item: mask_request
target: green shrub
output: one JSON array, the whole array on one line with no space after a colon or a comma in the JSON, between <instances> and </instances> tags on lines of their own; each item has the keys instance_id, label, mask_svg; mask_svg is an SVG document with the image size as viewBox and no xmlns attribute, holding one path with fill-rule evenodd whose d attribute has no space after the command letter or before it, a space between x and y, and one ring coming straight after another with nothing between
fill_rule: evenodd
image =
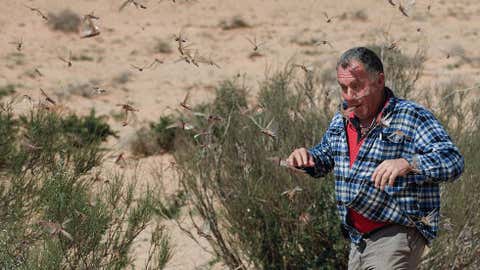
<instances>
[{"instance_id":1,"label":"green shrub","mask_svg":"<svg viewBox=\"0 0 480 270\"><path fill-rule=\"evenodd\" d=\"M158 198L158 205L155 210L157 214L165 218L170 219L178 219L180 216L182 207L184 207L187 199L185 194L183 190L179 190L174 193L170 195L166 196L165 194L161 194Z\"/></svg>"},{"instance_id":2,"label":"green shrub","mask_svg":"<svg viewBox=\"0 0 480 270\"><path fill-rule=\"evenodd\" d=\"M478 255L480 251L480 245L478 241L480 234L480 215L478 211L480 203L477 199L480 188L478 181L480 174L480 151L480 137L479 132L480 122L476 117L480 112L480 106L477 98L474 94L461 90L467 88L463 82L453 80L448 83L435 89L440 97L434 109L435 115L441 120L463 155L465 160L465 171L458 182L442 186L441 217L441 227L438 239L433 242L432 249L424 259L422 269L478 269L480 262ZM431 101L427 103L435 103Z\"/></svg>"},{"instance_id":3,"label":"green shrub","mask_svg":"<svg viewBox=\"0 0 480 270\"><path fill-rule=\"evenodd\" d=\"M95 116L95 111L91 110L90 115L83 117L79 117L74 114L68 116L62 119L62 123L61 128L64 133L72 136L76 136L78 139L76 146L82 146L93 143L100 143L106 140L108 136L112 136L117 137L116 132L112 131L108 124L104 122L102 118Z\"/></svg>"},{"instance_id":4,"label":"green shrub","mask_svg":"<svg viewBox=\"0 0 480 270\"><path fill-rule=\"evenodd\" d=\"M218 257L231 269L248 269L252 268L269 269L337 269L346 268L347 256L347 243L341 235L335 204L332 177L318 181L303 176L290 173L269 160L273 156L286 157L295 147L313 145L319 141L332 114L324 115L322 110L311 105L304 91L298 88L304 84L295 84L292 69L288 68L283 72L279 72L261 84L258 99L260 110L247 109L246 89L233 80L220 84L214 103L204 105L209 114L220 116L223 120L213 124L197 118L187 120L196 123L197 131L209 131L207 135L194 138L188 132L178 132L174 152L182 186L192 206L190 216L198 214L199 223L197 217L192 219L198 234L206 238ZM251 119L261 123L267 123L274 119L272 126L276 134L275 138L264 135ZM294 187L302 189L298 194L286 195L288 190L298 190Z\"/></svg>"},{"instance_id":5,"label":"green shrub","mask_svg":"<svg viewBox=\"0 0 480 270\"><path fill-rule=\"evenodd\" d=\"M150 123L149 128L144 127L136 132L136 136L131 144L131 148L132 152L136 155L150 156L151 155L158 154L170 151L173 149L176 129L171 127L169 127L175 123L173 116L161 116L158 122L154 122Z\"/></svg>"},{"instance_id":6,"label":"green shrub","mask_svg":"<svg viewBox=\"0 0 480 270\"><path fill-rule=\"evenodd\" d=\"M166 151L168 151L172 149L173 145L173 141L175 137L175 129L172 129L168 127L173 124L174 124L174 119L170 116L161 116L159 122L157 123L152 123L151 122L150 127L154 134L157 143L160 147Z\"/></svg>"},{"instance_id":7,"label":"green shrub","mask_svg":"<svg viewBox=\"0 0 480 270\"><path fill-rule=\"evenodd\" d=\"M59 156L64 160L74 164L78 173L83 173L100 164L102 156L101 152L100 143L105 140L109 136L117 136L102 119L95 116L94 110L88 116L82 117L71 115L62 117L54 113L40 110L26 115L19 116L20 125L24 131L21 135L23 138L19 143L24 150L20 152L18 158L23 158L23 162L18 160L13 164L12 169L18 169L27 163L32 166L38 163L44 166L34 166L37 168L54 170Z\"/></svg>"},{"instance_id":8,"label":"green shrub","mask_svg":"<svg viewBox=\"0 0 480 270\"><path fill-rule=\"evenodd\" d=\"M11 94L15 93L15 85L11 84L7 84L7 85L0 87L0 98L7 96Z\"/></svg>"},{"instance_id":9,"label":"green shrub","mask_svg":"<svg viewBox=\"0 0 480 270\"><path fill-rule=\"evenodd\" d=\"M412 95L415 89L415 85L419 78L421 77L426 59L426 49L422 47L418 48L414 56L405 55L398 47L388 48L386 46L372 45L368 47L371 49L381 57L384 66L386 85L390 87L398 97L409 99L416 98Z\"/></svg>"},{"instance_id":10,"label":"green shrub","mask_svg":"<svg viewBox=\"0 0 480 270\"><path fill-rule=\"evenodd\" d=\"M320 72L307 73L303 79L298 80L288 67L285 71L278 73L262 82L257 99L258 107L247 109L245 88L233 81L223 83L217 90L217 96L213 103L204 105L202 111L221 116L223 120L212 125L203 118L193 117L185 121L195 123L196 129L193 133L179 132L176 137L174 154L179 172L179 179L188 199L189 210L196 232L208 241L218 258L231 269L346 269L348 244L341 236L333 198L333 189L331 176L319 181L291 173L267 160L271 157L285 157L297 146L312 146L318 142L332 115L332 104L338 102L333 94L331 78ZM399 50L373 46L384 60L388 86L392 87L398 96L426 103L445 126L464 155L466 164L465 171L459 182L442 185L442 220L439 238L434 241L430 253L423 258L422 269L476 269L480 263L477 255L480 251L480 215L477 210L480 206L476 197L479 192L479 146L480 106L477 98L472 98L461 83L453 83L438 93L444 98L424 100L415 88L423 67L425 51L420 48L413 57L405 55ZM257 125L264 127L273 119L270 127L274 133L274 137L265 136ZM191 137L204 131L209 131L207 135Z\"/></svg>"},{"instance_id":11,"label":"green shrub","mask_svg":"<svg viewBox=\"0 0 480 270\"><path fill-rule=\"evenodd\" d=\"M0 170L6 169L12 163L10 163L14 156L16 156L17 149L13 143L18 135L19 127L18 122L10 111L5 112L0 112Z\"/></svg>"},{"instance_id":12,"label":"green shrub","mask_svg":"<svg viewBox=\"0 0 480 270\"><path fill-rule=\"evenodd\" d=\"M104 181L99 181L98 176L90 171L101 164L105 149L101 149L101 142L115 134L103 120L95 116L93 111L86 117L71 115L64 117L42 109L32 111L26 115L16 117L8 108L0 111L0 151L2 155L0 162L0 269L122 269L135 267L131 252L134 241L149 224L155 225L146 264L151 269L162 269L171 257L171 248L164 227L160 226L157 211L163 205L158 195L159 190L147 187L141 194L137 195L135 182L128 181L120 174L106 175Z\"/></svg>"}]
</instances>

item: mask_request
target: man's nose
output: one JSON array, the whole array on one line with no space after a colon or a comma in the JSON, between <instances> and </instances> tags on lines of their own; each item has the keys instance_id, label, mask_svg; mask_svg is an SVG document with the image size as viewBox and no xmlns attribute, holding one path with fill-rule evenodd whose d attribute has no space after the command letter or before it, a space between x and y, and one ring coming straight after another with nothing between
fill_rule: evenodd
<instances>
[{"instance_id":1,"label":"man's nose","mask_svg":"<svg viewBox=\"0 0 480 270\"><path fill-rule=\"evenodd\" d=\"M344 94L344 99L348 101L349 100L351 100L356 99L356 95L352 89L352 88L349 87L344 93L345 95Z\"/></svg>"}]
</instances>

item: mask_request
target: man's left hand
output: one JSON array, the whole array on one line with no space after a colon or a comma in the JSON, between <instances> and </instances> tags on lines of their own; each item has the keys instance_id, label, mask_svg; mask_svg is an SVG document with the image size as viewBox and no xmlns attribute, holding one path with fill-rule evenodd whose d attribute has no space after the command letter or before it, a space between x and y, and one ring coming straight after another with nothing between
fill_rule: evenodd
<instances>
[{"instance_id":1,"label":"man's left hand","mask_svg":"<svg viewBox=\"0 0 480 270\"><path fill-rule=\"evenodd\" d=\"M393 187L394 182L397 177L401 177L407 175L411 171L411 167L407 160L402 158L395 159L387 160L383 161L375 170L372 175L372 181L374 181L375 187L379 188L383 191L387 184Z\"/></svg>"}]
</instances>

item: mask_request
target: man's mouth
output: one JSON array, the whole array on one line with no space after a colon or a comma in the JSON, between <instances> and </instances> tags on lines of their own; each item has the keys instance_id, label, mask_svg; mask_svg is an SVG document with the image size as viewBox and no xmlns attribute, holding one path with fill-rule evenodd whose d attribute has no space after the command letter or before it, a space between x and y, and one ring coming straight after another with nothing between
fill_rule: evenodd
<instances>
[{"instance_id":1,"label":"man's mouth","mask_svg":"<svg viewBox=\"0 0 480 270\"><path fill-rule=\"evenodd\" d=\"M361 106L361 104L353 104L355 105L348 104L348 108L351 109L355 109Z\"/></svg>"}]
</instances>

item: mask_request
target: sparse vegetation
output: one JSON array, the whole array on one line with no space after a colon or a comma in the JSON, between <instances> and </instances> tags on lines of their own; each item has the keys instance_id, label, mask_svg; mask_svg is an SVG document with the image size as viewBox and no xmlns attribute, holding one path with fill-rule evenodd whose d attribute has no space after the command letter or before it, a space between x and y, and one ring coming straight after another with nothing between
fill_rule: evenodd
<instances>
[{"instance_id":1,"label":"sparse vegetation","mask_svg":"<svg viewBox=\"0 0 480 270\"><path fill-rule=\"evenodd\" d=\"M123 121L125 119L125 115L123 111L115 110L113 110L109 112L109 115L117 122Z\"/></svg>"},{"instance_id":2,"label":"sparse vegetation","mask_svg":"<svg viewBox=\"0 0 480 270\"><path fill-rule=\"evenodd\" d=\"M68 9L66 9L57 14L51 13L48 14L49 22L48 20L50 26L53 30L60 31L67 33L73 33L78 31L81 20L80 16L74 12Z\"/></svg>"},{"instance_id":3,"label":"sparse vegetation","mask_svg":"<svg viewBox=\"0 0 480 270\"><path fill-rule=\"evenodd\" d=\"M125 84L130 81L133 74L132 72L128 71L124 71L113 78L112 81L115 84L121 84L119 85Z\"/></svg>"},{"instance_id":4,"label":"sparse vegetation","mask_svg":"<svg viewBox=\"0 0 480 270\"><path fill-rule=\"evenodd\" d=\"M166 41L162 39L158 39L154 48L154 52L157 53L169 54L173 52L173 50L169 42Z\"/></svg>"},{"instance_id":5,"label":"sparse vegetation","mask_svg":"<svg viewBox=\"0 0 480 270\"><path fill-rule=\"evenodd\" d=\"M351 18L355 21L359 21L363 22L368 21L368 16L365 10L361 9L352 13Z\"/></svg>"},{"instance_id":6,"label":"sparse vegetation","mask_svg":"<svg viewBox=\"0 0 480 270\"><path fill-rule=\"evenodd\" d=\"M7 55L6 58L8 62L7 67L10 67L8 68L12 69L16 66L26 65L25 64L25 54L24 54L20 52L12 52Z\"/></svg>"},{"instance_id":7,"label":"sparse vegetation","mask_svg":"<svg viewBox=\"0 0 480 270\"><path fill-rule=\"evenodd\" d=\"M305 93L319 89L303 89L314 83L315 78L310 76L304 78L311 83L296 83L291 66L284 71L276 74L262 83L258 99L260 110L248 109L246 89L236 81L227 81L219 86L214 103L203 105L203 111L220 117L224 120L213 125L201 117L188 118L187 122L197 127L193 133L178 131L174 152L181 183L191 206L189 211L199 235L207 239L216 255L231 269L296 269L311 268L340 269L346 267L347 253L347 242L342 238L333 197L333 182L331 178L315 181L304 176L290 173L267 159L274 156L284 157L297 145L312 145L319 140L333 112L319 108L328 95L316 91L313 105ZM272 138L262 134L251 118L259 122L267 122L274 118L276 136ZM202 136L195 136L200 132L207 132Z\"/></svg>"},{"instance_id":8,"label":"sparse vegetation","mask_svg":"<svg viewBox=\"0 0 480 270\"><path fill-rule=\"evenodd\" d=\"M319 40L311 37L307 38L300 36L296 36L292 38L290 42L296 44L300 46L315 46Z\"/></svg>"},{"instance_id":9,"label":"sparse vegetation","mask_svg":"<svg viewBox=\"0 0 480 270\"><path fill-rule=\"evenodd\" d=\"M236 29L247 28L251 27L249 23L242 18L241 16L237 15L227 20L222 20L219 24L219 25L222 29L223 30L232 30Z\"/></svg>"},{"instance_id":10,"label":"sparse vegetation","mask_svg":"<svg viewBox=\"0 0 480 270\"><path fill-rule=\"evenodd\" d=\"M10 109L0 111L0 127L1 139L4 143L0 143L0 202L0 269L122 269L134 267L131 252L133 242L154 218L158 209L163 205L159 199L159 191L153 188L148 188L139 195L135 194L136 187L135 182L127 183L121 174L101 175L92 172L101 164L104 151L100 146L101 142L115 133L92 112L87 118L71 115L65 118L54 113L40 109L19 117L13 115ZM158 226L154 227L149 250L148 269L162 269L172 256L168 236L156 218ZM7 103L3 108L9 108Z\"/></svg>"},{"instance_id":11,"label":"sparse vegetation","mask_svg":"<svg viewBox=\"0 0 480 270\"><path fill-rule=\"evenodd\" d=\"M213 124L201 117L180 115L183 120L195 127L193 131L177 129L173 153L176 159L179 179L187 200L188 211L198 235L206 239L220 261L231 269L258 268L262 269L345 268L347 260L348 244L341 236L335 211L331 176L319 181L288 172L269 161L269 157L285 157L297 145L315 145L329 121L338 100L335 94L335 79L327 72L293 73L290 66L261 83L257 109L247 107L245 89L236 81L228 81L218 87L216 99L211 103L196 107L194 111L219 116L224 120ZM441 95L450 97L441 99L424 98L415 92L415 83L421 75L426 51L418 50L415 57L406 56L399 50L388 50L379 46L371 46L380 52L385 62L385 69L397 94L410 97L422 103L427 103L445 125L465 156L467 168L459 183L442 185L442 227L440 235L429 254L423 258L423 269L435 268L474 269L478 262L474 254L480 251L480 244L475 241L480 233L480 216L473 211L478 207L472 200L478 190L473 182L478 178L476 162L469 162L477 159L474 145L480 124L474 116L480 113L479 103L474 101L466 102L468 91L459 91L466 86L457 83L445 86ZM274 137L265 136L252 121L266 123L273 119Z\"/></svg>"},{"instance_id":12,"label":"sparse vegetation","mask_svg":"<svg viewBox=\"0 0 480 270\"><path fill-rule=\"evenodd\" d=\"M75 61L92 61L96 60L92 57L88 55L84 54L80 54L79 56L73 55L72 54L72 59L70 60Z\"/></svg>"},{"instance_id":13,"label":"sparse vegetation","mask_svg":"<svg viewBox=\"0 0 480 270\"><path fill-rule=\"evenodd\" d=\"M313 49L315 50L303 50L302 53L309 56L317 56L323 54L323 52Z\"/></svg>"},{"instance_id":14,"label":"sparse vegetation","mask_svg":"<svg viewBox=\"0 0 480 270\"><path fill-rule=\"evenodd\" d=\"M93 90L92 85L95 85L95 81L93 82L86 82L82 83L78 82L69 83L67 86L62 89L57 91L56 95L60 98L68 98L72 95L76 95L85 97L89 97L93 95L92 94Z\"/></svg>"},{"instance_id":15,"label":"sparse vegetation","mask_svg":"<svg viewBox=\"0 0 480 270\"><path fill-rule=\"evenodd\" d=\"M5 96L11 95L11 94L15 93L15 85L11 84L6 84L8 85L1 86L0 89L0 99Z\"/></svg>"},{"instance_id":16,"label":"sparse vegetation","mask_svg":"<svg viewBox=\"0 0 480 270\"><path fill-rule=\"evenodd\" d=\"M395 93L398 96L404 98L411 99L416 97L412 96L414 93L415 85L422 74L424 68L424 64L426 60L426 49L423 47L419 47L414 56L408 56L402 53L402 51L396 47L388 47L388 45L374 45L369 47L379 55L383 61L385 73L386 83Z\"/></svg>"},{"instance_id":17,"label":"sparse vegetation","mask_svg":"<svg viewBox=\"0 0 480 270\"><path fill-rule=\"evenodd\" d=\"M384 23L396 38L384 44L370 45L384 60L387 84L398 96L426 104L444 124L466 158L465 172L460 181L441 185L442 202L440 234L424 257L421 269L480 269L480 201L475 199L480 191L480 150L478 88L461 81L479 72L480 58L473 44L478 38L478 24L472 23L479 5L444 1L428 1L411 6L414 1L384 1L378 9L364 9L357 3L324 5L311 0L295 5L284 3L258 3L254 5L215 3L200 6L193 1L120 1L114 4L92 0L87 3L60 3L76 9L62 11L50 1L27 1L14 6L19 9L2 20L5 49L2 54L5 69L0 76L0 269L140 269L132 251L140 240L146 259L140 263L144 270L164 269L175 252L181 260L193 260L197 269L345 269L347 265L349 242L342 238L335 206L333 178L314 179L279 166L277 158L285 158L294 147L316 145L340 102L335 70L327 65L350 44L376 39ZM115 104L135 100L143 118L150 109L143 106L172 106L171 91L186 89L192 93L213 93L205 85L236 72L238 77L221 83L215 88L215 100L162 117L131 134L135 121ZM160 168L154 180L179 180L176 190L137 181L132 159L139 158L149 164L158 157L142 158L162 154L161 160L175 158L167 167ZM183 240L176 251L172 247L178 239L170 240L164 220L177 223L182 230L214 256L200 266L197 258L184 258ZM127 126L117 132L93 111L84 116L60 112L70 95L78 95L67 104L82 111L86 103L101 107L115 120ZM296 67L287 63L284 70L269 74L253 92L241 83L240 77L257 79L265 63L265 73L290 53L303 54ZM80 15L88 13L99 16L100 36L83 39L76 35L82 20ZM420 40L430 40L432 51L427 67L428 78L421 78L427 53L424 47L406 55ZM127 133L115 147L131 147L116 155L106 152L104 141ZM271 44L247 48L247 38L255 34ZM177 42L173 38L151 39L152 35L178 31ZM208 56L215 56L219 69L205 69ZM38 91L41 86L55 99L49 103ZM428 89L418 89L439 79L448 81ZM149 64L155 56L165 62L160 68ZM144 102L143 93L160 95ZM318 46L323 38L332 41L330 45ZM130 7L120 13L116 12L122 3ZM112 161L125 153L125 163ZM8 105L6 96L13 94L16 98ZM89 101L94 93L106 95ZM182 32L195 32L186 39ZM401 15L400 3L408 13ZM443 73L459 77L450 80ZM211 14L224 14L221 19ZM168 268L181 267L176 263Z\"/></svg>"},{"instance_id":18,"label":"sparse vegetation","mask_svg":"<svg viewBox=\"0 0 480 270\"><path fill-rule=\"evenodd\" d=\"M476 117L480 112L478 96L468 91L462 91L467 87L460 81L453 81L442 86L436 86L440 98L436 101L431 97L424 102L431 103L436 115L448 129L449 133L458 146L465 159L465 171L459 182L449 185L442 185L441 231L438 238L434 241L432 249L424 259L422 269L477 269L480 264L480 260L477 255L480 251L480 244L478 240L480 236L480 215L477 209L480 207L480 202L475 199L480 191L480 187L477 180L480 176L480 167L477 161L480 157L478 149L480 140L479 130L480 122ZM478 90L479 86L467 89Z\"/></svg>"},{"instance_id":19,"label":"sparse vegetation","mask_svg":"<svg viewBox=\"0 0 480 270\"><path fill-rule=\"evenodd\" d=\"M171 116L162 116L158 123L150 123L149 129L143 128L137 131L136 138L131 145L132 152L137 155L142 155L147 156L167 152L172 150L176 132L176 128L168 127L175 123L176 120Z\"/></svg>"}]
</instances>

